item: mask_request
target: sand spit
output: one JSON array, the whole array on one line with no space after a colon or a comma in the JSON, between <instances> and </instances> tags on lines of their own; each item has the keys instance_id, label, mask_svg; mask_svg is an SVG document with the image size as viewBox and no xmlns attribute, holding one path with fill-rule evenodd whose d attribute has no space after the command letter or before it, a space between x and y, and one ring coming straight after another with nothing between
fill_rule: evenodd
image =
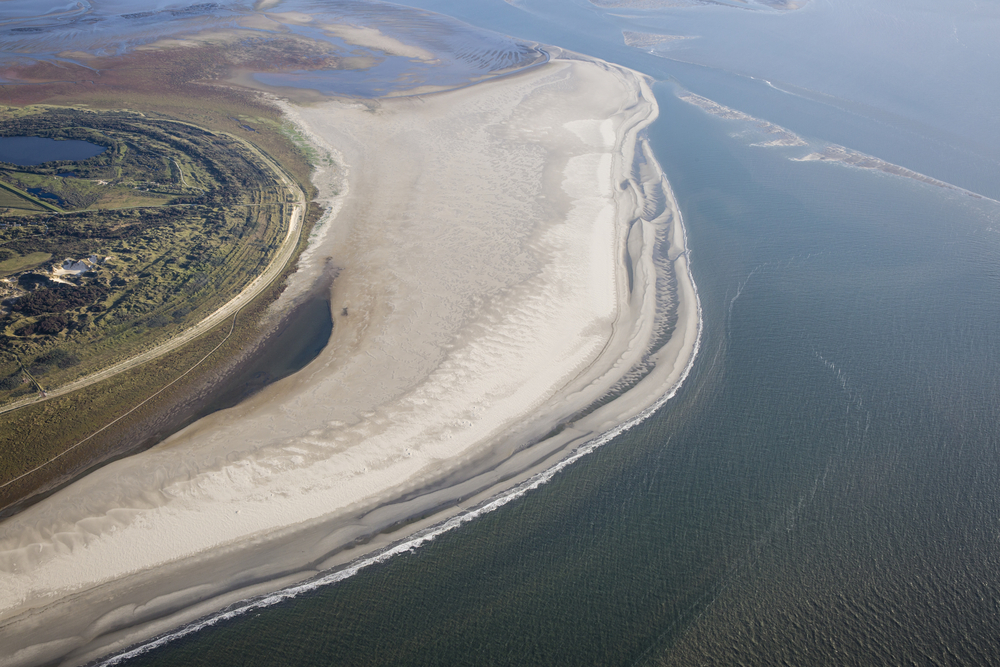
<instances>
[{"instance_id":1,"label":"sand spit","mask_svg":"<svg viewBox=\"0 0 1000 667\"><path fill-rule=\"evenodd\" d=\"M700 311L688 268L684 231L669 188L640 133L658 114L653 94L640 74L601 62L558 56L544 66L460 90L370 104L330 102L293 111L315 143L348 169L319 171L316 182L338 212L320 225L288 293L291 299L332 263L341 270L331 295L336 324L329 346L309 366L234 408L205 418L147 452L108 465L0 525L0 665L81 664L180 626L247 597L299 584L483 501L602 441L602 436L636 422L672 393L690 368L700 336ZM665 320L676 316L677 324L664 346L656 348ZM380 531L415 516L433 516L388 535ZM619 397L588 413L587 408L614 388Z\"/></svg>"},{"instance_id":2,"label":"sand spit","mask_svg":"<svg viewBox=\"0 0 1000 667\"><path fill-rule=\"evenodd\" d=\"M876 157L835 144L823 144L803 157L789 157L790 160L800 162L834 162L853 167L899 176L975 198L996 201L982 195L889 162ZM707 98L685 91L678 95L679 99L700 108L707 113L729 120L743 121L752 124L762 132L776 138L750 145L768 148L809 146L808 142L790 130L783 127L720 104Z\"/></svg>"},{"instance_id":3,"label":"sand spit","mask_svg":"<svg viewBox=\"0 0 1000 667\"><path fill-rule=\"evenodd\" d=\"M979 199L983 199L1000 203L987 197L960 187L869 155L834 144L830 144L817 151L800 158L791 158L801 162L819 161L838 162L846 165L864 169L878 171L906 178L937 187L949 190Z\"/></svg>"},{"instance_id":4,"label":"sand spit","mask_svg":"<svg viewBox=\"0 0 1000 667\"><path fill-rule=\"evenodd\" d=\"M658 47L689 39L696 39L698 36L688 35L675 35L648 33L624 30L622 32L624 43L629 46L652 52Z\"/></svg>"},{"instance_id":5,"label":"sand spit","mask_svg":"<svg viewBox=\"0 0 1000 667\"><path fill-rule=\"evenodd\" d=\"M698 107L710 114L730 120L738 120L752 123L763 132L774 137L771 140L753 145L767 147L790 146L804 146L808 143L796 134L785 128L723 105L704 97L688 92L684 92L678 96L681 100Z\"/></svg>"}]
</instances>

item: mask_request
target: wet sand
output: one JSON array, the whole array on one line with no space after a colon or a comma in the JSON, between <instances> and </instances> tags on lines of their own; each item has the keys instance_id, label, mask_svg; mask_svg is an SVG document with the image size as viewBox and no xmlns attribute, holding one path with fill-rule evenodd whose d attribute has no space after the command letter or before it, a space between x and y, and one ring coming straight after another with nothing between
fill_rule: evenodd
<instances>
[{"instance_id":1,"label":"wet sand","mask_svg":"<svg viewBox=\"0 0 1000 667\"><path fill-rule=\"evenodd\" d=\"M246 597L297 584L446 518L561 461L642 417L671 394L689 369L700 334L700 313L687 265L683 228L672 195L640 133L657 115L655 100L641 75L606 63L563 56L539 67L461 90L368 103L329 102L287 111L337 167L320 168L315 179L332 212L319 226L279 308L307 290L331 263L341 270L331 295L335 324L329 345L309 366L231 409L209 416L143 453L108 465L0 525L0 665L80 664L167 631ZM611 391L617 398L588 413L588 408ZM666 320L677 322L661 348ZM390 534L381 531L423 516Z\"/></svg>"}]
</instances>

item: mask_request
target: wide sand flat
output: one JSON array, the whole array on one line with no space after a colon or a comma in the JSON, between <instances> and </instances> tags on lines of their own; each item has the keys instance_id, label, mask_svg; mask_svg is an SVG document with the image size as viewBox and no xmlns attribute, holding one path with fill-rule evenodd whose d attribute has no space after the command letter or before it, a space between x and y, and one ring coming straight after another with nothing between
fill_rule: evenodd
<instances>
[{"instance_id":1,"label":"wide sand flat","mask_svg":"<svg viewBox=\"0 0 1000 667\"><path fill-rule=\"evenodd\" d=\"M37 664L60 658L72 665L123 647L248 595L300 581L359 553L338 550L397 521L491 492L526 471L564 455L568 448L628 421L662 399L684 375L698 343L698 303L687 270L682 228L666 183L638 134L656 115L656 103L640 75L601 62L559 58L529 71L456 91L366 105L336 102L289 110L313 140L348 168L320 170L315 178L337 214L321 225L287 293L291 299L332 266L340 271L333 288L335 328L329 345L310 366L233 409L207 417L147 452L108 465L0 526L0 665ZM674 334L661 349L652 348L670 309L679 317ZM620 398L585 416L579 412L611 390L629 388ZM575 423L539 444L554 427L572 417Z\"/></svg>"}]
</instances>

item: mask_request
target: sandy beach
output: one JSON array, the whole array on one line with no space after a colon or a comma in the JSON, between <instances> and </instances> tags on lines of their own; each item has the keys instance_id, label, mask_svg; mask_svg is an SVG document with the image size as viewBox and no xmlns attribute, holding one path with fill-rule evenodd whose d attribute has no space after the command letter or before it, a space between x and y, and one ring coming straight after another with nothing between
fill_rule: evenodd
<instances>
[{"instance_id":1,"label":"sandy beach","mask_svg":"<svg viewBox=\"0 0 1000 667\"><path fill-rule=\"evenodd\" d=\"M0 525L0 665L83 664L204 616L238 600L309 580L490 498L640 418L669 397L689 370L700 336L700 312L689 270L683 227L673 196L641 133L657 116L656 101L641 74L602 62L558 53L543 65L456 91L367 102L333 100L307 106L286 105L286 111L327 159L313 177L330 212L318 227L278 309L287 307L332 268L338 271L331 298L335 326L328 346L309 366L235 407L200 420L149 451L109 464ZM424 517L388 534L382 531L414 517Z\"/></svg>"}]
</instances>

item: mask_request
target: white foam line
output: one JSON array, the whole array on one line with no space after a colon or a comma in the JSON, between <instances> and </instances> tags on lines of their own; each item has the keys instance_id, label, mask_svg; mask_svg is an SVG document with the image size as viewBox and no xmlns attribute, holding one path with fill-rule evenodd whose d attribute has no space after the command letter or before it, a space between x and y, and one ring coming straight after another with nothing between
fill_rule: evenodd
<instances>
[{"instance_id":1,"label":"white foam line","mask_svg":"<svg viewBox=\"0 0 1000 667\"><path fill-rule=\"evenodd\" d=\"M686 236L673 194L642 133L658 112L647 80L607 64L563 61L506 83L432 98L385 102L383 115L337 104L301 112L319 135L342 148L355 176L341 215L357 223L332 226L314 258L344 263L334 306L342 308L333 344L313 366L250 403L204 420L147 454L113 464L6 524L10 583L0 588L10 610L0 631L26 646L0 663L24 665L59 659L80 663L138 649L337 581L512 501L654 413L686 377L701 338L701 309L691 277ZM381 533L387 525L426 513L427 518L397 534ZM678 326L654 352L664 318L676 312ZM483 128L483 108L508 141L498 143ZM626 289L624 251L632 258L638 289ZM374 541L356 553L334 550L363 535ZM229 558L259 544L260 561ZM574 427L547 441L544 435L572 418ZM452 206L440 220L426 216L444 201ZM468 501L441 514L428 513L460 498ZM439 257L433 271L411 257ZM538 109L522 104L528 98L544 103ZM297 539L311 540L304 551L293 545ZM470 259L489 270L470 272ZM539 443L520 455L514 447Z\"/></svg>"},{"instance_id":2,"label":"white foam line","mask_svg":"<svg viewBox=\"0 0 1000 667\"><path fill-rule=\"evenodd\" d=\"M687 246L687 232L681 218L679 227L682 233L686 271L694 296L698 322L696 339L686 366L673 387L651 405L623 423L575 448L566 458L509 490L504 491L476 507L419 532L397 544L371 555L363 557L338 570L323 575L303 583L245 601L237 606L202 619L111 657L99 663L100 667L110 667L222 622L236 618L249 612L273 606L317 589L344 581L370 566L386 562L393 557L405 553L410 553L439 537L500 508L551 481L556 475L586 456L648 419L675 396L689 375L699 352L703 329L703 315L700 301L690 268L690 251ZM663 182L669 201L675 202L665 177ZM680 213L674 204L674 213L680 217Z\"/></svg>"}]
</instances>

